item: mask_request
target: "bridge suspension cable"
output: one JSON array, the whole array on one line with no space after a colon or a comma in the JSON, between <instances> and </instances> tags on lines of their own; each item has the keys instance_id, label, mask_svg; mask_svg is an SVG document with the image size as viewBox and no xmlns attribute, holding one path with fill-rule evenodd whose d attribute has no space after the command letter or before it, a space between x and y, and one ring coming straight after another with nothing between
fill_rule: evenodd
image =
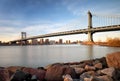
<instances>
[{"instance_id":1,"label":"bridge suspension cable","mask_svg":"<svg viewBox=\"0 0 120 81\"><path fill-rule=\"evenodd\" d=\"M120 15L109 15L111 14L107 15L97 14L92 14L93 20L93 27L99 26L103 26L116 25L120 25Z\"/></svg>"},{"instance_id":2,"label":"bridge suspension cable","mask_svg":"<svg viewBox=\"0 0 120 81\"><path fill-rule=\"evenodd\" d=\"M76 29L80 29L81 26L82 28L82 23L80 23L80 20L82 19L78 18L73 20L72 20L69 22L59 26L59 28L64 28L63 31L74 30ZM66 30L64 30L64 29L65 29ZM60 31L61 31L61 30L60 29Z\"/></svg>"}]
</instances>

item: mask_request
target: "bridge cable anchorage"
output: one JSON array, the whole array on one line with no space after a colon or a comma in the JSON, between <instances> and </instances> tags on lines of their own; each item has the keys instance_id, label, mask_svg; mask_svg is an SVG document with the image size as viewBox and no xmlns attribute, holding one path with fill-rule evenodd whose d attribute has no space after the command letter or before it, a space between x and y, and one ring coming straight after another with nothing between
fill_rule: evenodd
<instances>
[{"instance_id":1,"label":"bridge cable anchorage","mask_svg":"<svg viewBox=\"0 0 120 81\"><path fill-rule=\"evenodd\" d=\"M108 14L110 15L97 14L92 14L93 18L94 27L95 26L104 26L115 25L119 25L120 23L120 15L115 15L111 14L113 15Z\"/></svg>"}]
</instances>

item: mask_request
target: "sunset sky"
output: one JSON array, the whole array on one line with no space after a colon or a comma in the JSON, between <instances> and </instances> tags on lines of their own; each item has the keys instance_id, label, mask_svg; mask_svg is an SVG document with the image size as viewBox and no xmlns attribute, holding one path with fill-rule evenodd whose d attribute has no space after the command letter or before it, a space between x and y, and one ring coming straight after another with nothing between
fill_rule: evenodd
<instances>
[{"instance_id":1,"label":"sunset sky","mask_svg":"<svg viewBox=\"0 0 120 81\"><path fill-rule=\"evenodd\" d=\"M22 31L26 32L28 37L30 36L34 36L44 34L62 31L66 31L70 30L81 29L87 28L88 24L87 19L87 13L89 9L93 14L115 14L120 15L120 0L0 0L0 41L8 41L18 39L20 38L21 34ZM94 40L105 40L105 38L112 37L120 37L120 31L113 31L115 32L99 33L94 34ZM83 34L79 34L77 35L63 36L50 38L51 40L53 39L57 39L62 38L66 40L68 39L75 40L87 40L87 35ZM98 23L96 20L94 23Z\"/></svg>"}]
</instances>

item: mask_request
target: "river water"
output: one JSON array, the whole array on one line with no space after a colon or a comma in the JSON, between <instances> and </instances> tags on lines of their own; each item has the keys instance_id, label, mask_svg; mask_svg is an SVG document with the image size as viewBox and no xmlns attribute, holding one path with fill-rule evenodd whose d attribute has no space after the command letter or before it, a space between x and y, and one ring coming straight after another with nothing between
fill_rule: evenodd
<instances>
[{"instance_id":1,"label":"river water","mask_svg":"<svg viewBox=\"0 0 120 81\"><path fill-rule=\"evenodd\" d=\"M79 45L38 45L34 46L0 46L0 66L5 66L3 67L10 66L18 66L35 67L40 67L44 66L43 67L50 64L54 63L69 62L77 62L88 59L99 58L104 56L109 53L120 51L120 47L109 47L101 46L93 45L95 46Z\"/></svg>"}]
</instances>

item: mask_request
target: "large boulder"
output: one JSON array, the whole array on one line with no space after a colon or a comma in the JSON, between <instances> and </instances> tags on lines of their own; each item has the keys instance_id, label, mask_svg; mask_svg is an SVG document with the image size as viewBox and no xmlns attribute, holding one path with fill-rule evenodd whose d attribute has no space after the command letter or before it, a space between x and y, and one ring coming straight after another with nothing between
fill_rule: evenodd
<instances>
[{"instance_id":1,"label":"large boulder","mask_svg":"<svg viewBox=\"0 0 120 81\"><path fill-rule=\"evenodd\" d=\"M115 69L115 72L113 76L113 80L116 81L120 81L120 69Z\"/></svg>"},{"instance_id":2,"label":"large boulder","mask_svg":"<svg viewBox=\"0 0 120 81\"><path fill-rule=\"evenodd\" d=\"M85 68L86 71L95 71L97 69L93 66L86 65Z\"/></svg>"},{"instance_id":3,"label":"large boulder","mask_svg":"<svg viewBox=\"0 0 120 81\"><path fill-rule=\"evenodd\" d=\"M17 66L9 66L11 67L7 67L8 71L10 71L14 73L17 71L15 70L20 70L25 67Z\"/></svg>"},{"instance_id":4,"label":"large boulder","mask_svg":"<svg viewBox=\"0 0 120 81\"><path fill-rule=\"evenodd\" d=\"M106 60L106 59L107 58L103 57L97 60L101 61L99 62L102 63L102 68L107 68L108 66Z\"/></svg>"},{"instance_id":5,"label":"large boulder","mask_svg":"<svg viewBox=\"0 0 120 81\"><path fill-rule=\"evenodd\" d=\"M17 70L11 80L12 81L24 81L25 77L25 73L23 71L19 70Z\"/></svg>"},{"instance_id":6,"label":"large boulder","mask_svg":"<svg viewBox=\"0 0 120 81\"><path fill-rule=\"evenodd\" d=\"M120 52L114 52L116 53L107 54L106 58L108 66L111 67L120 68Z\"/></svg>"},{"instance_id":7,"label":"large boulder","mask_svg":"<svg viewBox=\"0 0 120 81\"><path fill-rule=\"evenodd\" d=\"M86 64L85 63L81 63L77 65L70 65L70 67L77 68L84 68Z\"/></svg>"},{"instance_id":8,"label":"large boulder","mask_svg":"<svg viewBox=\"0 0 120 81\"><path fill-rule=\"evenodd\" d=\"M102 69L102 63L97 63L93 66L97 69Z\"/></svg>"},{"instance_id":9,"label":"large boulder","mask_svg":"<svg viewBox=\"0 0 120 81\"><path fill-rule=\"evenodd\" d=\"M88 78L84 78L84 81L105 81L103 80L95 77L92 77Z\"/></svg>"},{"instance_id":10,"label":"large boulder","mask_svg":"<svg viewBox=\"0 0 120 81\"><path fill-rule=\"evenodd\" d=\"M92 76L89 78L84 78L84 80L82 81L113 81L113 80L110 76L104 75L102 76Z\"/></svg>"},{"instance_id":11,"label":"large boulder","mask_svg":"<svg viewBox=\"0 0 120 81\"><path fill-rule=\"evenodd\" d=\"M78 74L82 74L85 70L86 69L80 68L74 68L76 73Z\"/></svg>"},{"instance_id":12,"label":"large boulder","mask_svg":"<svg viewBox=\"0 0 120 81\"><path fill-rule=\"evenodd\" d=\"M49 81L62 81L63 79L62 80L63 72L65 69L66 68L62 67L64 65L60 64L56 64L48 68L46 74L45 79Z\"/></svg>"},{"instance_id":13,"label":"large boulder","mask_svg":"<svg viewBox=\"0 0 120 81\"><path fill-rule=\"evenodd\" d=\"M26 68L23 69L23 72L28 73L32 75L35 75L38 79L40 81L44 80L46 72L46 71L42 69L38 69L26 67Z\"/></svg>"},{"instance_id":14,"label":"large boulder","mask_svg":"<svg viewBox=\"0 0 120 81\"><path fill-rule=\"evenodd\" d=\"M0 69L0 81L10 81L9 74L8 70L6 69Z\"/></svg>"},{"instance_id":15,"label":"large boulder","mask_svg":"<svg viewBox=\"0 0 120 81\"><path fill-rule=\"evenodd\" d=\"M92 77L97 76L97 72L96 74L95 71L87 71L89 72L84 72L84 73L80 75L80 79L84 81L84 77L85 78L89 79L88 78L90 79Z\"/></svg>"},{"instance_id":16,"label":"large boulder","mask_svg":"<svg viewBox=\"0 0 120 81\"><path fill-rule=\"evenodd\" d=\"M25 67L17 66L12 66L5 68L8 69L10 77L17 71L15 70L20 70L24 68Z\"/></svg>"},{"instance_id":17,"label":"large boulder","mask_svg":"<svg viewBox=\"0 0 120 81\"><path fill-rule=\"evenodd\" d=\"M57 64L53 64L52 66L48 68L46 74L45 79L48 81L63 81L63 80L62 76L68 74L73 78L75 78L76 74L74 69L73 68L68 66L69 65Z\"/></svg>"},{"instance_id":18,"label":"large boulder","mask_svg":"<svg viewBox=\"0 0 120 81\"><path fill-rule=\"evenodd\" d=\"M105 74L111 77L113 77L114 74L115 76L115 68L111 67L110 68L106 68L102 70L101 69L101 73Z\"/></svg>"},{"instance_id":19,"label":"large boulder","mask_svg":"<svg viewBox=\"0 0 120 81\"><path fill-rule=\"evenodd\" d=\"M62 66L66 69L64 70L63 71L63 75L69 74L73 79L76 78L76 73L74 68L67 66Z\"/></svg>"},{"instance_id":20,"label":"large boulder","mask_svg":"<svg viewBox=\"0 0 120 81\"><path fill-rule=\"evenodd\" d=\"M0 67L0 69L5 69L5 67Z\"/></svg>"},{"instance_id":21,"label":"large boulder","mask_svg":"<svg viewBox=\"0 0 120 81\"><path fill-rule=\"evenodd\" d=\"M113 81L113 80L110 76L104 75L102 76L98 76L97 78L102 80L103 81Z\"/></svg>"},{"instance_id":22,"label":"large boulder","mask_svg":"<svg viewBox=\"0 0 120 81\"><path fill-rule=\"evenodd\" d=\"M89 65L92 66L94 61L95 60L83 60L85 61L81 61L80 63L85 65Z\"/></svg>"},{"instance_id":23,"label":"large boulder","mask_svg":"<svg viewBox=\"0 0 120 81\"><path fill-rule=\"evenodd\" d=\"M37 73L35 74L37 77L39 81L43 81L45 78L46 71L42 69L38 69Z\"/></svg>"},{"instance_id":24,"label":"large boulder","mask_svg":"<svg viewBox=\"0 0 120 81\"><path fill-rule=\"evenodd\" d=\"M64 81L73 81L73 80L70 75L66 74L68 75L64 75L63 77Z\"/></svg>"}]
</instances>

